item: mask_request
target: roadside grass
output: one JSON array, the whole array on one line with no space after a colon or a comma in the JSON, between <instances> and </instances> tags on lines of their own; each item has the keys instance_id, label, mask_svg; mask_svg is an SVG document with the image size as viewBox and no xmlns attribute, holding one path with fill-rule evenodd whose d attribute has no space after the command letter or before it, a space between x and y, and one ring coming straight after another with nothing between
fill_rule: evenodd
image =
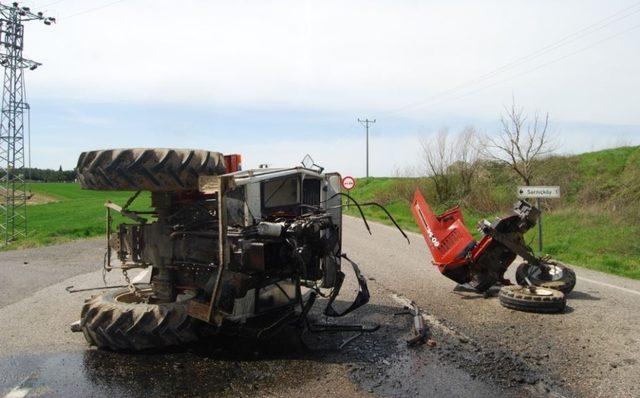
<instances>
[{"instance_id":1,"label":"roadside grass","mask_svg":"<svg viewBox=\"0 0 640 398\"><path fill-rule=\"evenodd\" d=\"M78 184L68 183L35 183L28 186L35 196L42 195L52 199L50 203L28 205L28 216L29 236L25 238L1 248L5 250L23 248L60 243L72 240L97 236L105 234L105 211L104 204L108 199L122 206L132 194L131 192L99 191L82 190ZM150 205L150 195L142 193L131 208L138 209L148 209ZM121 222L122 218L117 213L113 223Z\"/></svg>"},{"instance_id":2,"label":"roadside grass","mask_svg":"<svg viewBox=\"0 0 640 398\"><path fill-rule=\"evenodd\" d=\"M560 261L579 266L635 279L640 279L640 226L626 223L595 206L589 207L574 205L568 205L561 208L552 210L543 214L543 228L544 254L549 254ZM419 186L424 187L424 182L415 178L364 178L359 180L355 189L349 193L360 203L377 200L382 202L402 228L415 232L419 232L410 210L410 202L405 191ZM496 216L501 216L500 212L481 214L470 211L461 204L466 225L476 238L480 236L476 229L477 222L484 218L491 220ZM375 207L367 207L363 210L367 218L391 225L383 211ZM526 239L534 249L537 249L537 227L527 233ZM359 216L356 206L351 206L345 213L354 216ZM386 196L392 195L380 193L391 188L395 199L384 200ZM432 206L436 213L446 210L447 206ZM413 239L411 244L425 244L421 239L417 241ZM409 187L397 188L393 183L400 181L399 186L407 185ZM430 192L425 192L423 187L423 193L428 197Z\"/></svg>"}]
</instances>

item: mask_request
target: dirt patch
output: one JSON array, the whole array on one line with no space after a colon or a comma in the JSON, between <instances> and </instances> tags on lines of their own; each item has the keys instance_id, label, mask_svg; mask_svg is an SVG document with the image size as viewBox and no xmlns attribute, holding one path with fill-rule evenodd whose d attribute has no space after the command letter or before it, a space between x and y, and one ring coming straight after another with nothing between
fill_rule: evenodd
<instances>
[{"instance_id":1,"label":"dirt patch","mask_svg":"<svg viewBox=\"0 0 640 398\"><path fill-rule=\"evenodd\" d=\"M27 205L37 205L50 203L59 201L59 199L53 196L46 195L41 193L27 192ZM4 191L0 191L0 204L5 204L4 197Z\"/></svg>"},{"instance_id":2,"label":"dirt patch","mask_svg":"<svg viewBox=\"0 0 640 398\"><path fill-rule=\"evenodd\" d=\"M28 194L27 192L27 204L30 205L37 205L50 203L59 201L59 199L55 197L47 195L40 193L29 192Z\"/></svg>"}]
</instances>

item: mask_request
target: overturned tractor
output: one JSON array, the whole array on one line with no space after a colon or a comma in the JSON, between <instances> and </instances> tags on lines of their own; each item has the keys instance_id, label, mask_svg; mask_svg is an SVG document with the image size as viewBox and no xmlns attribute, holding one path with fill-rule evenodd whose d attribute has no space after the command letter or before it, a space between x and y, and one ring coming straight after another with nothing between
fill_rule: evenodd
<instances>
[{"instance_id":1,"label":"overturned tractor","mask_svg":"<svg viewBox=\"0 0 640 398\"><path fill-rule=\"evenodd\" d=\"M462 285L466 285L480 293L486 292L495 285L503 285L499 293L500 303L505 307L522 311L543 312L559 312L564 310L566 305L566 295L575 287L576 279L574 271L565 265L546 257L537 257L525 241L524 234L536 225L540 214L539 210L522 199L516 203L511 213L492 222L485 220L478 222L478 229L483 237L477 242L465 226L461 208L455 207L439 215L435 214L425 200L420 191L416 191L412 203L412 211L431 252L434 264L444 276ZM519 256L524 260L516 269L516 279L518 286L503 277L508 268Z\"/></svg>"},{"instance_id":2,"label":"overturned tractor","mask_svg":"<svg viewBox=\"0 0 640 398\"><path fill-rule=\"evenodd\" d=\"M94 296L85 302L78 327L91 345L116 350L138 350L187 343L209 334L227 332L261 338L277 332L280 327L295 322L312 332L344 330L362 332L374 330L363 326L311 325L306 317L321 289L329 289L324 314L330 317L339 317L367 303L369 296L365 280L354 263L343 254L341 247L342 222L340 176L336 173L326 173L316 164L284 169L241 170L239 155L224 156L219 153L200 150L156 149L123 149L85 152L80 156L77 167L79 181L84 189L135 191L134 195L122 206L107 202L107 249L105 257L105 270L121 269L129 287ZM353 265L359 287L355 302L344 310L335 309L334 303L345 277L341 270L342 259ZM136 268L151 268L150 284L132 284L126 272ZM151 191L151 211L136 211L131 208L140 191ZM121 215L129 221L113 226L114 212Z\"/></svg>"}]
</instances>

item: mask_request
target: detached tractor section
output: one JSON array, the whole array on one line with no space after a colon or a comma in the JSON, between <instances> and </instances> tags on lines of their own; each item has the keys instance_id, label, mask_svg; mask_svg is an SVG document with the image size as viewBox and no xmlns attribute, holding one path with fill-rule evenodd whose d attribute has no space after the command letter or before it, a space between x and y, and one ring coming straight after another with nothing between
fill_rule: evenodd
<instances>
[{"instance_id":1,"label":"detached tractor section","mask_svg":"<svg viewBox=\"0 0 640 398\"><path fill-rule=\"evenodd\" d=\"M418 189L412 202L412 212L426 241L432 255L434 264L443 275L460 284L468 286L480 293L486 293L493 285L502 285L499 294L500 303L509 309L534 312L563 312L566 305L566 295L575 287L576 279L574 271L565 265L549 258L535 256L532 249L525 243L524 234L537 224L539 214L539 210L522 199L516 203L511 213L492 222L483 220L478 223L478 229L483 234L479 241L475 240L464 224L462 213L459 207L455 207L439 215L435 215ZM518 256L525 260L516 269L516 281L518 285L513 285L503 277L505 273Z\"/></svg>"},{"instance_id":2,"label":"detached tractor section","mask_svg":"<svg viewBox=\"0 0 640 398\"><path fill-rule=\"evenodd\" d=\"M84 189L136 191L122 207L107 201L107 247L104 267L106 271L121 269L128 287L93 296L85 302L77 328L91 345L114 350L140 350L181 344L219 333L267 339L288 324L310 333L344 331L363 333L378 329L361 325L311 324L307 316L319 294L328 299L323 314L329 317L340 317L367 303L369 294L365 280L358 268L341 250L342 220L340 174L323 172L316 164L282 169L240 170L240 156L201 150L163 149L124 149L85 152L81 154L77 166L78 179ZM358 292L354 302L341 310L335 302L345 277L341 270L342 260L351 264L357 278ZM130 208L141 191L151 191L152 211L135 211ZM150 284L132 283L126 272L135 269L150 269ZM113 226L114 213L120 213L127 221Z\"/></svg>"}]
</instances>

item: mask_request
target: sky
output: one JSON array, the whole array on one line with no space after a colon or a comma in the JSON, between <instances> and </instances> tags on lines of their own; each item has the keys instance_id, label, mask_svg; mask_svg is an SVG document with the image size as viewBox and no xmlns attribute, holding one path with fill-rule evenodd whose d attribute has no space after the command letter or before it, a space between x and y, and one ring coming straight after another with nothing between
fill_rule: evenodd
<instances>
[{"instance_id":1,"label":"sky","mask_svg":"<svg viewBox=\"0 0 640 398\"><path fill-rule=\"evenodd\" d=\"M502 108L514 100L530 114L548 112L559 153L577 153L615 146L640 144L640 3L633 1L541 0L535 1L379 0L321 1L103 0L36 0L20 3L57 18L55 26L32 22L27 25L24 56L44 63L40 68L27 74L26 83L31 106L32 166L72 169L83 150L130 147L168 147L199 148L243 155L245 169L265 163L274 166L292 166L308 154L329 170L356 176L365 174L365 133L357 118L376 119L370 130L370 167L372 176L392 175L420 167L419 142L445 127L454 132L470 125L487 134L497 134Z\"/></svg>"}]
</instances>

